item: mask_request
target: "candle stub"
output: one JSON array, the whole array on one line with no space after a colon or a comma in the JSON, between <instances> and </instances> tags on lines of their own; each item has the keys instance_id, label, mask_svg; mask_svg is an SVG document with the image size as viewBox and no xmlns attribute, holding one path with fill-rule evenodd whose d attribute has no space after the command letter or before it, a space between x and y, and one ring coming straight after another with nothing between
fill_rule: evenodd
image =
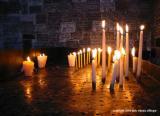
<instances>
[{"instance_id":1,"label":"candle stub","mask_svg":"<svg viewBox=\"0 0 160 116\"><path fill-rule=\"evenodd\" d=\"M76 53L71 54L71 52L68 56L68 62L70 67L74 67L75 65L76 57Z\"/></svg>"},{"instance_id":2,"label":"candle stub","mask_svg":"<svg viewBox=\"0 0 160 116\"><path fill-rule=\"evenodd\" d=\"M44 68L46 64L47 60L47 56L43 53L44 54L39 54L41 55L37 56L38 64L39 69L40 68Z\"/></svg>"}]
</instances>

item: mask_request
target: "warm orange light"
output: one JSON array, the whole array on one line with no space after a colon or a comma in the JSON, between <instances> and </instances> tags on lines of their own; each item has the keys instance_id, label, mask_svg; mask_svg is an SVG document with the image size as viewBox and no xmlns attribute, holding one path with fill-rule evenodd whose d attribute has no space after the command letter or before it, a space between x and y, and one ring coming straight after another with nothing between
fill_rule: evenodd
<instances>
[{"instance_id":1,"label":"warm orange light","mask_svg":"<svg viewBox=\"0 0 160 116\"><path fill-rule=\"evenodd\" d=\"M115 54L113 57L113 61L114 63L117 59Z\"/></svg>"},{"instance_id":2,"label":"warm orange light","mask_svg":"<svg viewBox=\"0 0 160 116\"><path fill-rule=\"evenodd\" d=\"M105 28L105 20L102 20L102 28Z\"/></svg>"},{"instance_id":3,"label":"warm orange light","mask_svg":"<svg viewBox=\"0 0 160 116\"><path fill-rule=\"evenodd\" d=\"M45 54L43 53L41 54L39 55L41 56L45 56Z\"/></svg>"},{"instance_id":4,"label":"warm orange light","mask_svg":"<svg viewBox=\"0 0 160 116\"><path fill-rule=\"evenodd\" d=\"M131 52L133 57L135 56L135 47L133 47Z\"/></svg>"},{"instance_id":5,"label":"warm orange light","mask_svg":"<svg viewBox=\"0 0 160 116\"><path fill-rule=\"evenodd\" d=\"M82 54L82 50L78 51L81 53L79 54Z\"/></svg>"},{"instance_id":6,"label":"warm orange light","mask_svg":"<svg viewBox=\"0 0 160 116\"><path fill-rule=\"evenodd\" d=\"M145 27L144 25L141 25L140 28L141 31L143 31Z\"/></svg>"},{"instance_id":7,"label":"warm orange light","mask_svg":"<svg viewBox=\"0 0 160 116\"><path fill-rule=\"evenodd\" d=\"M76 56L76 52L73 52L73 55Z\"/></svg>"},{"instance_id":8,"label":"warm orange light","mask_svg":"<svg viewBox=\"0 0 160 116\"><path fill-rule=\"evenodd\" d=\"M97 54L97 49L93 49L92 52L92 58L95 58Z\"/></svg>"},{"instance_id":9,"label":"warm orange light","mask_svg":"<svg viewBox=\"0 0 160 116\"><path fill-rule=\"evenodd\" d=\"M124 28L120 27L120 33L123 34L123 29Z\"/></svg>"},{"instance_id":10,"label":"warm orange light","mask_svg":"<svg viewBox=\"0 0 160 116\"><path fill-rule=\"evenodd\" d=\"M129 32L129 28L127 24L126 25L126 32L128 33Z\"/></svg>"},{"instance_id":11,"label":"warm orange light","mask_svg":"<svg viewBox=\"0 0 160 116\"><path fill-rule=\"evenodd\" d=\"M117 31L120 31L120 26L118 22L117 25Z\"/></svg>"},{"instance_id":12,"label":"warm orange light","mask_svg":"<svg viewBox=\"0 0 160 116\"><path fill-rule=\"evenodd\" d=\"M122 51L121 51L123 55L127 54L125 52L125 50L126 49L122 48Z\"/></svg>"},{"instance_id":13,"label":"warm orange light","mask_svg":"<svg viewBox=\"0 0 160 116\"><path fill-rule=\"evenodd\" d=\"M31 61L29 55L27 58L27 61L31 62L29 61Z\"/></svg>"},{"instance_id":14,"label":"warm orange light","mask_svg":"<svg viewBox=\"0 0 160 116\"><path fill-rule=\"evenodd\" d=\"M85 48L83 48L83 53L85 53Z\"/></svg>"},{"instance_id":15,"label":"warm orange light","mask_svg":"<svg viewBox=\"0 0 160 116\"><path fill-rule=\"evenodd\" d=\"M101 48L98 48L98 52L101 52L102 51Z\"/></svg>"},{"instance_id":16,"label":"warm orange light","mask_svg":"<svg viewBox=\"0 0 160 116\"><path fill-rule=\"evenodd\" d=\"M117 60L119 60L121 56L121 54L119 50L115 50L115 54L114 52L115 55Z\"/></svg>"},{"instance_id":17,"label":"warm orange light","mask_svg":"<svg viewBox=\"0 0 160 116\"><path fill-rule=\"evenodd\" d=\"M90 52L91 50L91 48L87 48L87 51Z\"/></svg>"},{"instance_id":18,"label":"warm orange light","mask_svg":"<svg viewBox=\"0 0 160 116\"><path fill-rule=\"evenodd\" d=\"M107 50L108 50L108 54L111 54L112 50L113 49L109 46Z\"/></svg>"}]
</instances>

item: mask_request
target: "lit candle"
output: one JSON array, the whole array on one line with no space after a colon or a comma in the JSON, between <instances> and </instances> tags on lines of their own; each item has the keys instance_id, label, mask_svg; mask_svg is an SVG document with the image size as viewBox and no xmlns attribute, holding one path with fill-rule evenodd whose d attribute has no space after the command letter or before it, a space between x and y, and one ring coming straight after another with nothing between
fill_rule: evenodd
<instances>
[{"instance_id":1,"label":"lit candle","mask_svg":"<svg viewBox=\"0 0 160 116\"><path fill-rule=\"evenodd\" d=\"M114 90L114 85L117 75L117 71L118 61L120 58L121 53L117 50L115 50L113 58L113 63L114 61L113 65L112 70L113 68L112 73L112 77L110 85L110 90Z\"/></svg>"},{"instance_id":2,"label":"lit candle","mask_svg":"<svg viewBox=\"0 0 160 116\"><path fill-rule=\"evenodd\" d=\"M76 52L73 52L74 58L75 62L74 60L75 63L75 67L77 67L77 57Z\"/></svg>"},{"instance_id":3,"label":"lit candle","mask_svg":"<svg viewBox=\"0 0 160 116\"><path fill-rule=\"evenodd\" d=\"M27 56L27 61L23 61L23 65L22 69L24 72L25 76L32 76L34 68L34 62L31 61L29 56L28 58Z\"/></svg>"},{"instance_id":4,"label":"lit candle","mask_svg":"<svg viewBox=\"0 0 160 116\"><path fill-rule=\"evenodd\" d=\"M83 67L82 56L82 50L80 50L80 67L82 68Z\"/></svg>"},{"instance_id":5,"label":"lit candle","mask_svg":"<svg viewBox=\"0 0 160 116\"><path fill-rule=\"evenodd\" d=\"M76 53L78 54L78 68L80 68L80 52Z\"/></svg>"},{"instance_id":6,"label":"lit candle","mask_svg":"<svg viewBox=\"0 0 160 116\"><path fill-rule=\"evenodd\" d=\"M112 48L109 46L107 50L108 52L108 71L110 69L111 63L111 56Z\"/></svg>"},{"instance_id":7,"label":"lit candle","mask_svg":"<svg viewBox=\"0 0 160 116\"><path fill-rule=\"evenodd\" d=\"M116 48L118 50L120 50L120 26L118 22L117 25L117 35ZM120 72L120 61L118 59L117 68L117 73L115 74L117 74L116 78L118 79L116 80L119 80Z\"/></svg>"},{"instance_id":8,"label":"lit candle","mask_svg":"<svg viewBox=\"0 0 160 116\"><path fill-rule=\"evenodd\" d=\"M101 55L101 50L102 52L101 48L98 48L98 65L100 65Z\"/></svg>"},{"instance_id":9,"label":"lit candle","mask_svg":"<svg viewBox=\"0 0 160 116\"><path fill-rule=\"evenodd\" d=\"M39 69L40 68L44 68L46 64L47 60L47 56L43 53L44 54L39 54L41 55L37 56L38 64Z\"/></svg>"},{"instance_id":10,"label":"lit candle","mask_svg":"<svg viewBox=\"0 0 160 116\"><path fill-rule=\"evenodd\" d=\"M105 83L106 75L106 41L105 28L105 20L103 20L102 23L102 82Z\"/></svg>"},{"instance_id":11,"label":"lit candle","mask_svg":"<svg viewBox=\"0 0 160 116\"><path fill-rule=\"evenodd\" d=\"M96 63L95 65L96 60L95 59L97 54L95 49L93 50L92 51L92 89L95 90L96 88Z\"/></svg>"},{"instance_id":12,"label":"lit candle","mask_svg":"<svg viewBox=\"0 0 160 116\"><path fill-rule=\"evenodd\" d=\"M68 56L68 62L69 66L72 66L72 62L71 64L72 60L71 62L72 58L72 54L70 53Z\"/></svg>"},{"instance_id":13,"label":"lit candle","mask_svg":"<svg viewBox=\"0 0 160 116\"><path fill-rule=\"evenodd\" d=\"M137 73L137 77L140 77L141 71L142 59L142 55L143 41L143 31L145 27L143 26L145 25L141 25L140 28L140 34L139 47L138 56L138 60Z\"/></svg>"},{"instance_id":14,"label":"lit candle","mask_svg":"<svg viewBox=\"0 0 160 116\"><path fill-rule=\"evenodd\" d=\"M124 73L123 66L124 66L123 61L123 55L122 55L121 56L120 61L120 87L123 88L123 77L124 79L123 75L124 77ZM123 51L123 30L121 26L120 28L121 36L120 47L121 53L122 54Z\"/></svg>"},{"instance_id":15,"label":"lit candle","mask_svg":"<svg viewBox=\"0 0 160 116\"><path fill-rule=\"evenodd\" d=\"M133 73L137 72L136 71L136 62L135 51L135 47L133 47L131 52L132 54L133 60L132 58L133 62L132 61L133 64Z\"/></svg>"},{"instance_id":16,"label":"lit candle","mask_svg":"<svg viewBox=\"0 0 160 116\"><path fill-rule=\"evenodd\" d=\"M89 60L89 54L90 48L87 48L87 59L86 63L88 66Z\"/></svg>"},{"instance_id":17,"label":"lit candle","mask_svg":"<svg viewBox=\"0 0 160 116\"><path fill-rule=\"evenodd\" d=\"M117 24L117 36L116 45L116 49L119 50L120 44L120 26L118 22Z\"/></svg>"},{"instance_id":18,"label":"lit candle","mask_svg":"<svg viewBox=\"0 0 160 116\"><path fill-rule=\"evenodd\" d=\"M91 55L90 57L91 52L91 48L89 48L89 52L88 56L89 64L91 60L90 59Z\"/></svg>"},{"instance_id":19,"label":"lit candle","mask_svg":"<svg viewBox=\"0 0 160 116\"><path fill-rule=\"evenodd\" d=\"M83 48L83 55L84 63L84 67L86 65L85 58L85 48Z\"/></svg>"},{"instance_id":20,"label":"lit candle","mask_svg":"<svg viewBox=\"0 0 160 116\"><path fill-rule=\"evenodd\" d=\"M124 65L125 51L123 47L121 50L120 66L120 88L123 88L124 74Z\"/></svg>"},{"instance_id":21,"label":"lit candle","mask_svg":"<svg viewBox=\"0 0 160 116\"><path fill-rule=\"evenodd\" d=\"M95 66L96 68L98 63L97 56L97 49L96 48L92 50L96 53L93 54L96 54L95 59L94 57L95 61Z\"/></svg>"},{"instance_id":22,"label":"lit candle","mask_svg":"<svg viewBox=\"0 0 160 116\"><path fill-rule=\"evenodd\" d=\"M129 75L129 32L128 34L129 30L129 28L127 24L126 27L126 54L125 67L126 71L125 69L125 76L128 77Z\"/></svg>"}]
</instances>

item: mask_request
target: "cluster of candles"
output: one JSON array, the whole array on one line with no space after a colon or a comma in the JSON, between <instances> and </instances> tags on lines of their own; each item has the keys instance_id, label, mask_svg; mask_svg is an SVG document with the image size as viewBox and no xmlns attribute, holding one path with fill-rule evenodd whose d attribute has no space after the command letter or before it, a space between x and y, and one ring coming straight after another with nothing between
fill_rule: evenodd
<instances>
[{"instance_id":1,"label":"cluster of candles","mask_svg":"<svg viewBox=\"0 0 160 116\"><path fill-rule=\"evenodd\" d=\"M112 53L112 48L110 47L109 46L107 50L108 52L108 69L112 68L111 67L111 60L113 61L113 65L112 76L110 84L110 89L114 90L114 84L117 78L119 80L119 84L120 88L123 88L124 78L129 76L129 34L129 29L128 25L126 25L125 30L126 34L125 35L125 44L126 42L125 49L123 44L124 36L123 28L117 22L117 30L116 45L116 49L114 52L113 59L111 55ZM103 84L105 82L106 74L106 45L105 20L103 20L102 23L102 49L98 48L98 49L95 48L91 50L90 48L87 48L87 62L85 57L86 53L86 49L80 50L76 53L77 52L70 53L68 56L69 65L71 66L75 66L79 68L81 68L87 64L91 63L90 62L90 54L92 50L92 87L95 88L96 86L96 66L100 64L100 60L102 59L102 80ZM139 77L141 73L142 52L143 42L143 35L144 25L141 25L140 28L140 37L138 55L138 61L136 65L135 48L133 47L131 52L133 57L133 73L136 73L136 76ZM102 58L100 58L101 56L101 51L102 53ZM136 67L137 65L137 69L136 71Z\"/></svg>"},{"instance_id":2,"label":"cluster of candles","mask_svg":"<svg viewBox=\"0 0 160 116\"><path fill-rule=\"evenodd\" d=\"M34 67L34 62L32 61L31 60L29 56L28 56L26 61L23 61L23 65L22 69L26 77L27 76L32 76L33 75ZM46 64L47 60L47 56L43 53L44 54L39 54L41 55L37 56L38 63L38 67L40 68L44 68Z\"/></svg>"},{"instance_id":3,"label":"cluster of candles","mask_svg":"<svg viewBox=\"0 0 160 116\"><path fill-rule=\"evenodd\" d=\"M96 57L97 55L96 60L96 65L100 65L101 59L101 50L102 52L101 48L93 48L95 49L88 48L84 48L82 49L81 49L77 52L73 52L68 55L68 62L70 67L82 68L86 66L91 63L91 52L94 50L96 50Z\"/></svg>"}]
</instances>

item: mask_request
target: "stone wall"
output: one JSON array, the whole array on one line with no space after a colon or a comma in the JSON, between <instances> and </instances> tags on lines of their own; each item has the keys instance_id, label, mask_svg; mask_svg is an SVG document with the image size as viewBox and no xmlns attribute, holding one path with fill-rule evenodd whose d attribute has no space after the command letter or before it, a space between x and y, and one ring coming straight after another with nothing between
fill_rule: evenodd
<instances>
[{"instance_id":1,"label":"stone wall","mask_svg":"<svg viewBox=\"0 0 160 116\"><path fill-rule=\"evenodd\" d=\"M160 1L159 0L155 0L154 4L153 15L153 22L154 20L153 25L153 41L152 42L154 46L160 47Z\"/></svg>"},{"instance_id":2,"label":"stone wall","mask_svg":"<svg viewBox=\"0 0 160 116\"><path fill-rule=\"evenodd\" d=\"M100 23L101 19L106 19L107 23L107 28L106 26L107 34L107 43L114 45L115 43L115 25L118 20L122 24L129 23L131 31L130 33L131 43L136 43L138 40L139 29L139 25L142 23L148 24L149 18L146 14L149 12L150 7L150 3L147 1L139 2L139 0L130 0L127 2L124 0L118 1L120 0L0 0L0 49L14 48L17 49L23 49L25 50L30 48L67 47L71 47L76 48L80 47L97 46L101 46L101 30ZM144 40L149 40L148 31L147 29L145 36L146 35Z\"/></svg>"}]
</instances>

